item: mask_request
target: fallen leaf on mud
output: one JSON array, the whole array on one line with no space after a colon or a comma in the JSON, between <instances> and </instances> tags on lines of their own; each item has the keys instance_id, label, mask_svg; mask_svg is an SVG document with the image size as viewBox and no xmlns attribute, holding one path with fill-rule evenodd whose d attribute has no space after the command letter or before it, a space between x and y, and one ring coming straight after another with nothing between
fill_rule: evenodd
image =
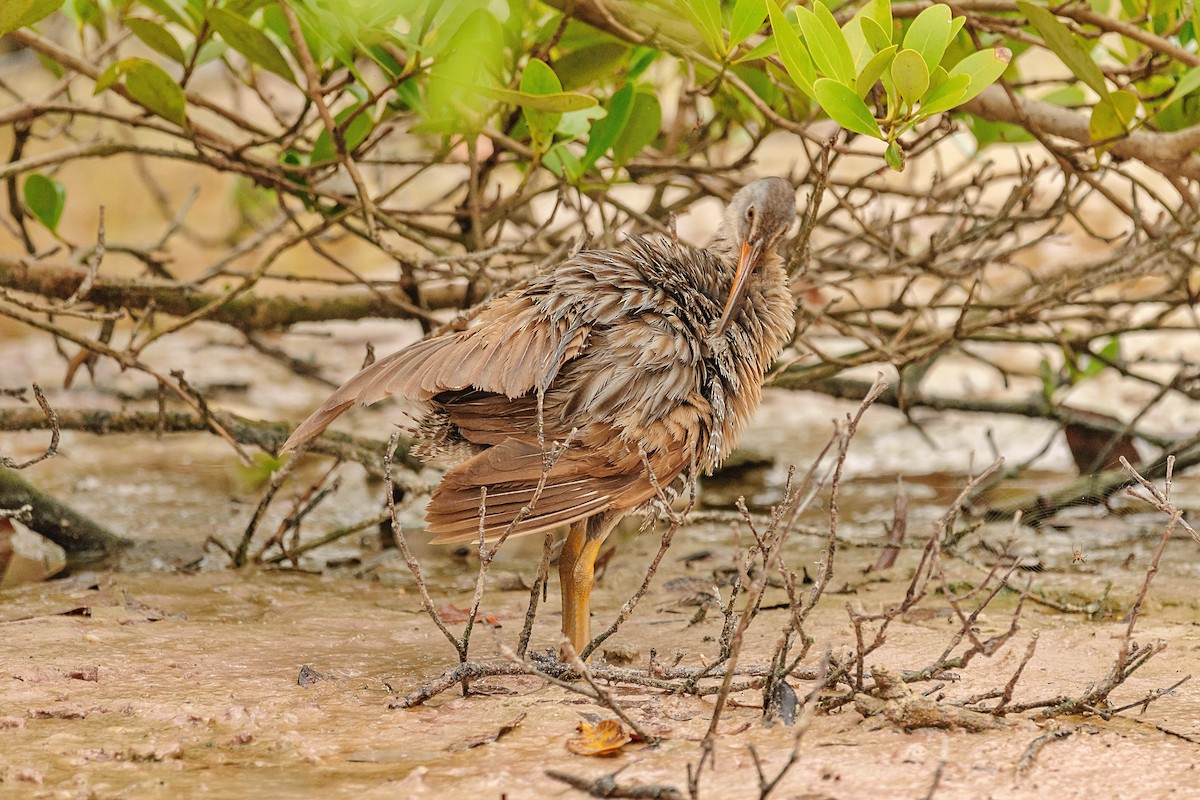
<instances>
[{"instance_id":1,"label":"fallen leaf on mud","mask_svg":"<svg viewBox=\"0 0 1200 800\"><path fill-rule=\"evenodd\" d=\"M470 616L470 610L457 607L452 604L448 603L438 607L436 611L445 623L460 624L467 622ZM512 615L492 615L476 612L475 623L486 623L490 625L497 625L499 621L510 618Z\"/></svg>"},{"instance_id":2,"label":"fallen leaf on mud","mask_svg":"<svg viewBox=\"0 0 1200 800\"><path fill-rule=\"evenodd\" d=\"M603 719L593 724L586 721L580 722L578 728L580 735L568 740L566 744L569 751L578 755L599 756L612 756L617 754L623 746L632 740L632 736L619 721L612 719Z\"/></svg>"},{"instance_id":3,"label":"fallen leaf on mud","mask_svg":"<svg viewBox=\"0 0 1200 800\"><path fill-rule=\"evenodd\" d=\"M718 603L720 599L713 581L701 578L687 577L679 577L667 581L663 586L663 590L677 597L676 603L681 606L705 606Z\"/></svg>"},{"instance_id":4,"label":"fallen leaf on mud","mask_svg":"<svg viewBox=\"0 0 1200 800\"><path fill-rule=\"evenodd\" d=\"M527 714L523 712L512 720L502 725L496 730L483 735L475 736L450 744L446 749L451 752L459 752L495 742L502 737L511 732L526 718Z\"/></svg>"}]
</instances>

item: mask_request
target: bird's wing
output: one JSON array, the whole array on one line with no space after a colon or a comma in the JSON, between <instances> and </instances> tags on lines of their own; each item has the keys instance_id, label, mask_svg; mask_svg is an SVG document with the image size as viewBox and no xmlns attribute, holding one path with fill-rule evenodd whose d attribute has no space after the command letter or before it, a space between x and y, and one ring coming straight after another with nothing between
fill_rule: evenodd
<instances>
[{"instance_id":1,"label":"bird's wing","mask_svg":"<svg viewBox=\"0 0 1200 800\"><path fill-rule=\"evenodd\" d=\"M285 452L320 434L335 419L353 404L369 405L393 394L426 403L439 393L474 388L514 398L549 384L561 366L584 349L590 328L580 318L565 314L548 317L538 303L538 294L525 289L496 299L480 313L473 328L424 340L377 361L348 380L294 431L282 448Z\"/></svg>"},{"instance_id":2,"label":"bird's wing","mask_svg":"<svg viewBox=\"0 0 1200 800\"><path fill-rule=\"evenodd\" d=\"M541 448L534 442L508 439L481 452L448 471L432 496L426 514L427 529L436 544L475 540L483 533L484 539L495 539L511 529L510 535L528 535L568 524L612 508L634 508L652 498L658 490L639 458L624 459L624 463L616 464L595 449L568 447L547 467ZM656 481L661 468L665 487L684 466L663 463L654 469Z\"/></svg>"}]
</instances>

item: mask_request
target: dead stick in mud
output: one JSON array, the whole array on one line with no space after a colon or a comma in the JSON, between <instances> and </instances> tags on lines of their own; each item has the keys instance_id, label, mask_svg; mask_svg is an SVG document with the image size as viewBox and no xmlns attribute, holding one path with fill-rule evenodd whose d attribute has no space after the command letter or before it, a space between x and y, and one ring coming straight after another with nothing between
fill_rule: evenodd
<instances>
[{"instance_id":1,"label":"dead stick in mud","mask_svg":"<svg viewBox=\"0 0 1200 800\"><path fill-rule=\"evenodd\" d=\"M69 563L77 565L97 560L132 545L132 541L118 534L58 499L40 490L12 470L0 467L0 508L15 509L28 505L31 509L28 527L67 550Z\"/></svg>"},{"instance_id":2,"label":"dead stick in mud","mask_svg":"<svg viewBox=\"0 0 1200 800\"><path fill-rule=\"evenodd\" d=\"M631 800L684 800L684 795L675 787L659 784L631 785L623 786L614 780L621 770L593 779L587 779L556 770L547 770L545 775L597 798L623 798Z\"/></svg>"}]
</instances>

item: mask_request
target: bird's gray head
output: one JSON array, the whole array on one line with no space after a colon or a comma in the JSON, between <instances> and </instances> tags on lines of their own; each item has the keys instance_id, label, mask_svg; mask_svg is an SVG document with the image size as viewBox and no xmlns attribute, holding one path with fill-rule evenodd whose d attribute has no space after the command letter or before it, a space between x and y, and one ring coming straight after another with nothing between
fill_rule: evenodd
<instances>
[{"instance_id":1,"label":"bird's gray head","mask_svg":"<svg viewBox=\"0 0 1200 800\"><path fill-rule=\"evenodd\" d=\"M776 177L758 179L739 190L730 201L714 240L714 248L724 251L737 260L732 287L722 314L713 332L718 336L723 335L744 296L748 278L766 255L772 253L776 245L790 227L796 215L795 189L786 181Z\"/></svg>"}]
</instances>

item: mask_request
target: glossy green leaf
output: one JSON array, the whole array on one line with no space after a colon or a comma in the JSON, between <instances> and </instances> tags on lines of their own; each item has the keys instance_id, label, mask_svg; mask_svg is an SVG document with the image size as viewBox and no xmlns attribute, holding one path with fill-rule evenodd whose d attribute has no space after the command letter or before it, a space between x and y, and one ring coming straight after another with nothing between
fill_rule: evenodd
<instances>
[{"instance_id":1,"label":"glossy green leaf","mask_svg":"<svg viewBox=\"0 0 1200 800\"><path fill-rule=\"evenodd\" d=\"M782 11L777 8L774 2L769 2L768 6L774 37L779 48L779 55L789 76L801 91L810 97L816 98L813 87L817 77L812 59L801 41L798 33L785 19Z\"/></svg>"},{"instance_id":2,"label":"glossy green leaf","mask_svg":"<svg viewBox=\"0 0 1200 800\"><path fill-rule=\"evenodd\" d=\"M632 109L634 97L634 88L632 84L626 84L612 96L607 108L608 113L604 118L597 120L592 126L582 164L583 171L590 169L615 143L628 122Z\"/></svg>"},{"instance_id":3,"label":"glossy green leaf","mask_svg":"<svg viewBox=\"0 0 1200 800\"><path fill-rule=\"evenodd\" d=\"M915 50L906 48L897 53L891 65L890 71L897 90L902 100L912 106L923 96L929 87L929 73L926 63L921 54Z\"/></svg>"},{"instance_id":4,"label":"glossy green leaf","mask_svg":"<svg viewBox=\"0 0 1200 800\"><path fill-rule=\"evenodd\" d=\"M66 194L65 189L60 182L39 173L32 173L26 179L24 185L24 197L26 206L36 219L52 232L56 233L65 206Z\"/></svg>"},{"instance_id":5,"label":"glossy green leaf","mask_svg":"<svg viewBox=\"0 0 1200 800\"><path fill-rule=\"evenodd\" d=\"M176 39L162 25L147 19L132 17L125 20L125 24L135 36L152 49L178 63L183 64L186 58L183 50Z\"/></svg>"},{"instance_id":6,"label":"glossy green leaf","mask_svg":"<svg viewBox=\"0 0 1200 800\"><path fill-rule=\"evenodd\" d=\"M662 111L657 97L649 92L639 91L635 95L628 121L619 137L612 146L614 162L618 165L623 165L631 160L658 137L662 123Z\"/></svg>"},{"instance_id":7,"label":"glossy green leaf","mask_svg":"<svg viewBox=\"0 0 1200 800\"><path fill-rule=\"evenodd\" d=\"M729 47L732 48L741 43L760 29L767 16L767 0L736 0L731 18Z\"/></svg>"},{"instance_id":8,"label":"glossy green leaf","mask_svg":"<svg viewBox=\"0 0 1200 800\"><path fill-rule=\"evenodd\" d=\"M1047 8L1025 0L1017 0L1017 6L1042 37L1047 47L1053 51L1071 71L1074 75L1103 97L1107 96L1108 88L1102 72L1091 56L1090 49L1079 39L1051 12Z\"/></svg>"},{"instance_id":9,"label":"glossy green leaf","mask_svg":"<svg viewBox=\"0 0 1200 800\"><path fill-rule=\"evenodd\" d=\"M498 87L499 77L505 69L504 32L497 19L485 8L476 8L459 21L452 36L430 68L422 108L425 119L422 128L447 134L461 134L476 130L484 124L493 107L492 99L508 102L520 99L520 95L511 98L501 94L489 97L488 90Z\"/></svg>"},{"instance_id":10,"label":"glossy green leaf","mask_svg":"<svg viewBox=\"0 0 1200 800\"><path fill-rule=\"evenodd\" d=\"M50 15L61 7L63 0L1 0L0 5L0 36L4 35L19 28L31 25Z\"/></svg>"},{"instance_id":11,"label":"glossy green leaf","mask_svg":"<svg viewBox=\"0 0 1200 800\"><path fill-rule=\"evenodd\" d=\"M864 17L861 22L861 26L865 37L872 49L878 52L888 48L891 44L890 32L886 32L872 17Z\"/></svg>"},{"instance_id":12,"label":"glossy green leaf","mask_svg":"<svg viewBox=\"0 0 1200 800\"><path fill-rule=\"evenodd\" d=\"M1012 52L1005 47L981 50L965 58L949 70L949 77L952 78L957 75L966 75L969 79L968 88L958 103L965 103L974 98L986 88L998 80L1010 63L1012 56Z\"/></svg>"},{"instance_id":13,"label":"glossy green leaf","mask_svg":"<svg viewBox=\"0 0 1200 800\"><path fill-rule=\"evenodd\" d=\"M181 127L186 127L186 103L183 90L173 78L161 68L152 62L136 59L137 63L125 73L125 86L132 97L155 114Z\"/></svg>"},{"instance_id":14,"label":"glossy green leaf","mask_svg":"<svg viewBox=\"0 0 1200 800\"><path fill-rule=\"evenodd\" d=\"M854 84L855 70L849 47L833 15L824 4L817 2L814 11L804 7L796 7L797 19L813 61L819 71L827 77L835 79L849 89Z\"/></svg>"},{"instance_id":15,"label":"glossy green leaf","mask_svg":"<svg viewBox=\"0 0 1200 800\"><path fill-rule=\"evenodd\" d=\"M607 115L607 110L599 106L594 106L589 108L581 109L577 111L563 113L556 131L559 135L572 139L576 139L588 132L592 124L592 120L599 119Z\"/></svg>"},{"instance_id":16,"label":"glossy green leaf","mask_svg":"<svg viewBox=\"0 0 1200 800\"><path fill-rule=\"evenodd\" d=\"M882 133L875 119L862 99L852 90L838 81L828 78L820 78L814 85L816 98L822 108L835 122L850 131L882 139Z\"/></svg>"},{"instance_id":17,"label":"glossy green leaf","mask_svg":"<svg viewBox=\"0 0 1200 800\"><path fill-rule=\"evenodd\" d=\"M585 171L581 161L567 146L565 142L560 142L550 149L543 158L543 164L555 174L566 178L572 182L578 182Z\"/></svg>"},{"instance_id":18,"label":"glossy green leaf","mask_svg":"<svg viewBox=\"0 0 1200 800\"><path fill-rule=\"evenodd\" d=\"M560 94L562 89L558 76L550 66L538 59L531 59L523 71L519 87L523 94L536 96ZM532 143L536 152L543 153L553 144L554 133L562 117L562 112L547 112L525 106L522 111L530 133Z\"/></svg>"},{"instance_id":19,"label":"glossy green leaf","mask_svg":"<svg viewBox=\"0 0 1200 800\"><path fill-rule=\"evenodd\" d=\"M855 92L861 98L865 98L872 88L891 64L896 55L897 46L892 45L875 54L860 71L856 79Z\"/></svg>"},{"instance_id":20,"label":"glossy green leaf","mask_svg":"<svg viewBox=\"0 0 1200 800\"><path fill-rule=\"evenodd\" d=\"M243 17L222 8L209 8L206 17L209 24L229 46L243 55L251 62L291 82L295 82L295 75L277 45L260 30L252 25Z\"/></svg>"},{"instance_id":21,"label":"glossy green leaf","mask_svg":"<svg viewBox=\"0 0 1200 800\"><path fill-rule=\"evenodd\" d=\"M942 3L935 3L924 10L914 19L904 37L903 48L914 50L920 54L929 73L940 63L951 37L951 19L952 13L949 6Z\"/></svg>"},{"instance_id":22,"label":"glossy green leaf","mask_svg":"<svg viewBox=\"0 0 1200 800\"><path fill-rule=\"evenodd\" d=\"M710 51L719 58L723 57L726 51L722 27L720 5L719 0L676 0L677 7L683 12L697 32L701 34Z\"/></svg>"},{"instance_id":23,"label":"glossy green leaf","mask_svg":"<svg viewBox=\"0 0 1200 800\"><path fill-rule=\"evenodd\" d=\"M870 18L881 30L886 32L889 46L891 42L894 23L891 8L891 0L869 0L864 7L865 14L863 18Z\"/></svg>"},{"instance_id":24,"label":"glossy green leaf","mask_svg":"<svg viewBox=\"0 0 1200 800\"><path fill-rule=\"evenodd\" d=\"M970 79L967 75L958 74L947 78L927 93L921 100L920 110L922 117L927 117L947 111L961 105L970 84Z\"/></svg>"}]
</instances>

